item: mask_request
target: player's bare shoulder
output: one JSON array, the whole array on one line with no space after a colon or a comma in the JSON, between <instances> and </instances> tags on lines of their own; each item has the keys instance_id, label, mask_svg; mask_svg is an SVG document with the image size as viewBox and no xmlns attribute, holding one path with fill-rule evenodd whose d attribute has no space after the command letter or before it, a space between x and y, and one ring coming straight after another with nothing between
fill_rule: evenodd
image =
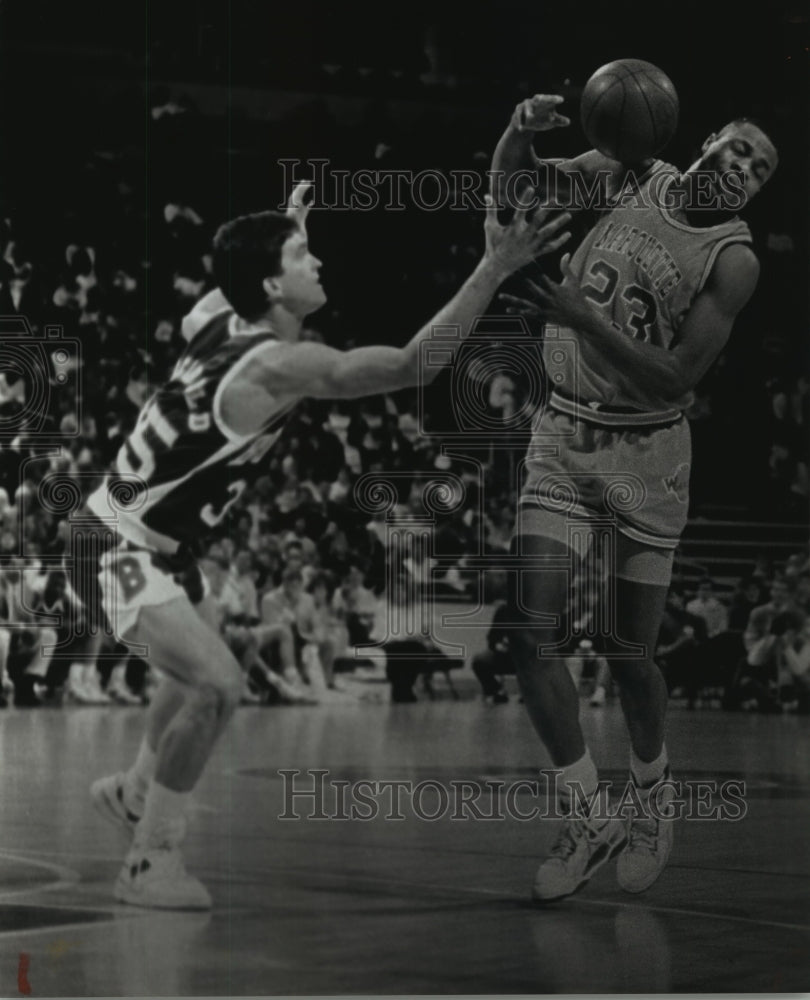
<instances>
[{"instance_id":1,"label":"player's bare shoulder","mask_svg":"<svg viewBox=\"0 0 810 1000\"><path fill-rule=\"evenodd\" d=\"M219 288L209 292L198 301L191 310L183 319L181 325L181 334L188 343L216 316L223 313L232 311L232 307Z\"/></svg>"},{"instance_id":2,"label":"player's bare shoulder","mask_svg":"<svg viewBox=\"0 0 810 1000\"><path fill-rule=\"evenodd\" d=\"M251 352L249 364L241 366L222 388L219 402L221 416L231 430L238 434L251 433L262 426L280 409L293 405L306 396L322 396L321 385L326 377L334 372L342 353L320 343L277 340L266 340Z\"/></svg>"}]
</instances>

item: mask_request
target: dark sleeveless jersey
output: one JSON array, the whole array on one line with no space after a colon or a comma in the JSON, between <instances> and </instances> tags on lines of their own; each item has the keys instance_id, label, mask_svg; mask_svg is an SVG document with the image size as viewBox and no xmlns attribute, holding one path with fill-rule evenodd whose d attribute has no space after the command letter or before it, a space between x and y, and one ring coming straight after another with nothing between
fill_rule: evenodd
<instances>
[{"instance_id":1,"label":"dark sleeveless jersey","mask_svg":"<svg viewBox=\"0 0 810 1000\"><path fill-rule=\"evenodd\" d=\"M262 460L280 435L285 420L295 405L287 400L269 415L259 432L239 436L226 426L220 412L222 393L247 371L256 355L279 341L270 331L239 333L232 309L218 312L199 330L178 361L168 382L145 403L133 430L119 450L112 472L88 500L88 506L98 517L115 519L115 528L124 539L166 553L174 553L181 543L192 543L217 525L251 482L265 471Z\"/></svg>"}]
</instances>

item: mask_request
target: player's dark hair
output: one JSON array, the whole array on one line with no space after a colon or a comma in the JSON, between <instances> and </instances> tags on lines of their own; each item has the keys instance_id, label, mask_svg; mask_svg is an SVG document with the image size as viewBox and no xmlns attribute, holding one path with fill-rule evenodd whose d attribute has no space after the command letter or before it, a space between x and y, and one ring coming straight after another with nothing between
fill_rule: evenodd
<instances>
[{"instance_id":1,"label":"player's dark hair","mask_svg":"<svg viewBox=\"0 0 810 1000\"><path fill-rule=\"evenodd\" d=\"M739 116L728 122L720 129L720 133L731 127L740 125L751 124L762 132L773 144L775 148L779 148L775 140L770 126L759 118L744 116Z\"/></svg>"},{"instance_id":2,"label":"player's dark hair","mask_svg":"<svg viewBox=\"0 0 810 1000\"><path fill-rule=\"evenodd\" d=\"M283 245L297 227L295 220L276 212L269 211L236 218L223 225L214 236L212 270L217 284L238 315L249 322L263 316L268 304L267 295L263 287L263 279L279 275L281 268L281 254Z\"/></svg>"}]
</instances>

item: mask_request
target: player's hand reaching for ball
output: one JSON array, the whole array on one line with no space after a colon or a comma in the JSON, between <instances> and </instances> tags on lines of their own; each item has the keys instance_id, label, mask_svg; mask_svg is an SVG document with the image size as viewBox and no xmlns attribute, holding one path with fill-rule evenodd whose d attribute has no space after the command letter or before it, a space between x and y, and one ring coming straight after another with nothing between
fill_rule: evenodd
<instances>
[{"instance_id":1,"label":"player's hand reaching for ball","mask_svg":"<svg viewBox=\"0 0 810 1000\"><path fill-rule=\"evenodd\" d=\"M565 99L558 95L544 95L540 94L527 99L518 104L513 114L511 123L519 131L544 131L559 127L564 127L570 125L570 119L558 112L557 108Z\"/></svg>"},{"instance_id":2,"label":"player's hand reaching for ball","mask_svg":"<svg viewBox=\"0 0 810 1000\"><path fill-rule=\"evenodd\" d=\"M492 197L486 196L487 212L485 223L486 249L484 258L497 267L505 277L525 266L536 258L557 251L570 237L571 233L564 228L572 219L566 211L555 215L552 219L550 209L537 209L530 214L528 208L516 209L510 221L503 226L498 220L497 208ZM530 206L534 200L534 192L530 187L522 195L523 204Z\"/></svg>"},{"instance_id":3,"label":"player's hand reaching for ball","mask_svg":"<svg viewBox=\"0 0 810 1000\"><path fill-rule=\"evenodd\" d=\"M308 197L313 187L312 182L307 180L298 183L289 196L286 207L286 215L295 220L300 228L305 229L306 219L311 207L312 199Z\"/></svg>"},{"instance_id":4,"label":"player's hand reaching for ball","mask_svg":"<svg viewBox=\"0 0 810 1000\"><path fill-rule=\"evenodd\" d=\"M498 297L506 306L506 311L511 314L521 314L530 319L541 320L580 330L584 329L594 314L591 306L581 290L578 279L573 275L570 266L570 254L565 254L561 261L563 279L561 283L552 282L547 276L541 276L535 281L524 277L523 282L527 293L526 297L503 293Z\"/></svg>"}]
</instances>

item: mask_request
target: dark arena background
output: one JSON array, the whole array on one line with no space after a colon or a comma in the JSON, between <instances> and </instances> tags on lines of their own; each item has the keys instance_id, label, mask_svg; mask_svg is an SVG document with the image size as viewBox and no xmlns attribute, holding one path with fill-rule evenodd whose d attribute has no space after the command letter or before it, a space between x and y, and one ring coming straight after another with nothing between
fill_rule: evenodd
<instances>
[{"instance_id":1,"label":"dark arena background","mask_svg":"<svg viewBox=\"0 0 810 1000\"><path fill-rule=\"evenodd\" d=\"M55 2L0 2L0 646L3 656L0 725L0 996L93 996L798 992L810 990L810 655L808 273L810 8L806 2L737 6L706 3L479 3ZM212 913L155 912L114 903L110 890L128 844L91 809L89 782L132 761L156 680L153 665L106 634L89 657L83 617L64 575L82 499L110 466L149 392L165 381L184 346L179 321L212 286L210 240L226 219L284 205L294 180L316 179L308 230L329 303L306 322L305 338L339 347L405 343L461 285L483 250L483 212L460 197L459 176L481 184L515 104L534 93L562 94L572 126L537 135L538 153L566 158L586 149L577 106L586 80L603 63L632 56L666 71L681 98L678 132L662 157L686 169L709 133L741 115L759 120L779 148L779 170L747 214L762 272L757 289L688 410L694 448L689 522L680 545L656 656L669 686L668 754L688 800L668 868L644 896L622 893L608 865L577 895L548 907L531 904L531 879L557 833L555 819L521 818L545 800L537 769L549 766L489 626L506 593L520 463L520 413L538 390L532 342L504 321L496 303L479 324L503 365L485 368L459 413L457 372L442 372L431 387L348 401L304 401L265 460L266 472L200 544L201 563L221 612L223 633L246 665L244 700L194 794L186 859L214 896ZM619 703L584 610L569 651L585 732L602 777L625 780L629 745ZM285 610L285 581L299 573L309 596L312 636L295 644L299 680L281 679L283 652L269 630ZM417 625L391 627L392 590L417 596ZM358 203L357 172L380 171L386 184ZM378 786L402 781L401 816ZM243 653L259 627L259 664ZM765 638L773 655L750 653Z\"/></svg>"}]
</instances>

